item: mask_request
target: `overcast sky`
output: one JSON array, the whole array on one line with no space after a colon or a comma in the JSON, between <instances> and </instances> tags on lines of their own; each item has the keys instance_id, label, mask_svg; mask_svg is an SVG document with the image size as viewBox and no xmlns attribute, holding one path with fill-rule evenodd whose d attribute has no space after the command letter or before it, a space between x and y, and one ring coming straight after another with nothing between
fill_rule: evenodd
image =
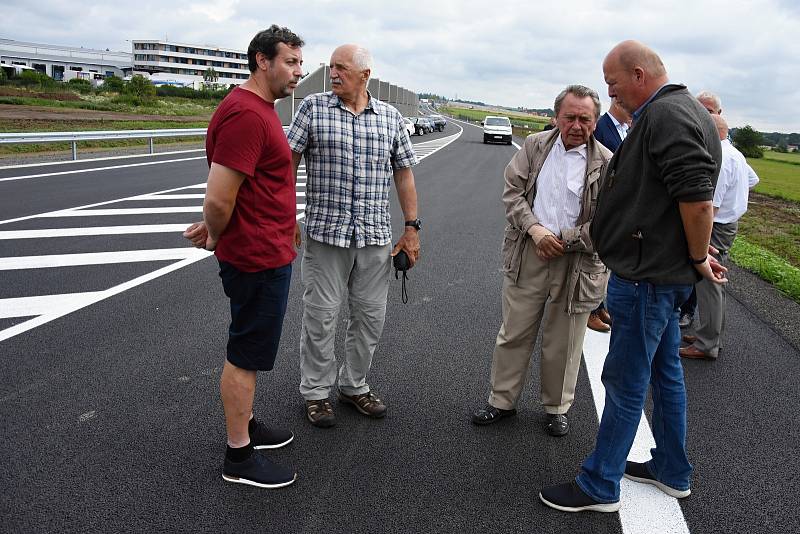
<instances>
[{"instance_id":1,"label":"overcast sky","mask_svg":"<svg viewBox=\"0 0 800 534\"><path fill-rule=\"evenodd\" d=\"M582 83L599 91L606 110L608 101L601 68L603 58L613 45L624 39L640 39L661 55L672 81L685 83L694 94L704 88L721 95L724 115L732 127L750 124L760 131L800 132L800 66L797 37L800 32L800 0L719 1L715 0L605 0L560 2L463 0L372 0L275 1L271 0L140 0L134 1L4 0L0 37L52 44L130 51L129 39L163 39L190 44L207 44L245 50L253 34L273 23L288 26L305 39L304 64L308 72L328 61L332 50L341 43L356 42L370 48L375 58L374 76L413 90L509 106L551 107L555 95L568 83Z\"/></svg>"}]
</instances>

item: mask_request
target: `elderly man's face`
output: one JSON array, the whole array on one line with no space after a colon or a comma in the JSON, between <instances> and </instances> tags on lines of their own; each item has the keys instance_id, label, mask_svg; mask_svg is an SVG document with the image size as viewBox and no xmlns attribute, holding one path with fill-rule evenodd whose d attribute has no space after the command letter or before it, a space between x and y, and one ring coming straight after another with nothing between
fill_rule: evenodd
<instances>
[{"instance_id":1,"label":"elderly man's face","mask_svg":"<svg viewBox=\"0 0 800 534\"><path fill-rule=\"evenodd\" d=\"M353 61L353 52L355 51L348 47L340 47L335 50L331 57L330 64L330 75L333 94L347 97L357 94L366 83L368 76L368 71L362 71L357 68Z\"/></svg>"},{"instance_id":2,"label":"elderly man's face","mask_svg":"<svg viewBox=\"0 0 800 534\"><path fill-rule=\"evenodd\" d=\"M596 120L594 103L591 97L581 97L568 93L562 102L556 119L558 128L564 145L568 150L587 143L595 128Z\"/></svg>"}]
</instances>

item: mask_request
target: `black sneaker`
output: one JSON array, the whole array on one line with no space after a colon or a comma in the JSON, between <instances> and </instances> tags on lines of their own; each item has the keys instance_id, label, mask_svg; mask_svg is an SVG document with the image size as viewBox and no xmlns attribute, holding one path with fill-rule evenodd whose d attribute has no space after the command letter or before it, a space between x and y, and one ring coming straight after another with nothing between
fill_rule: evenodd
<instances>
[{"instance_id":1,"label":"black sneaker","mask_svg":"<svg viewBox=\"0 0 800 534\"><path fill-rule=\"evenodd\" d=\"M688 497L691 493L690 489L680 490L673 488L657 480L651 473L646 463L642 463L627 461L624 474L624 477L632 481L654 485L669 496L676 498L683 498Z\"/></svg>"},{"instance_id":2,"label":"black sneaker","mask_svg":"<svg viewBox=\"0 0 800 534\"><path fill-rule=\"evenodd\" d=\"M516 409L505 410L497 408L489 404L485 407L474 412L471 418L472 423L476 425L488 425L496 422L503 418L516 415L517 411Z\"/></svg>"},{"instance_id":3,"label":"black sneaker","mask_svg":"<svg viewBox=\"0 0 800 534\"><path fill-rule=\"evenodd\" d=\"M290 443L293 439L293 433L288 430L267 427L263 422L254 417L249 423L248 428L250 439L254 449L276 449L284 446Z\"/></svg>"},{"instance_id":4,"label":"black sneaker","mask_svg":"<svg viewBox=\"0 0 800 534\"><path fill-rule=\"evenodd\" d=\"M238 463L225 459L222 476L225 481L272 489L288 486L296 480L296 473L284 467L274 463L265 457L257 453L253 453L247 460Z\"/></svg>"},{"instance_id":5,"label":"black sneaker","mask_svg":"<svg viewBox=\"0 0 800 534\"><path fill-rule=\"evenodd\" d=\"M609 503L602 503L594 500L583 492L574 480L571 482L543 488L539 495L540 500L546 505L550 507L561 511L568 512L594 511L601 512L615 512L619 510L620 506L620 501Z\"/></svg>"}]
</instances>

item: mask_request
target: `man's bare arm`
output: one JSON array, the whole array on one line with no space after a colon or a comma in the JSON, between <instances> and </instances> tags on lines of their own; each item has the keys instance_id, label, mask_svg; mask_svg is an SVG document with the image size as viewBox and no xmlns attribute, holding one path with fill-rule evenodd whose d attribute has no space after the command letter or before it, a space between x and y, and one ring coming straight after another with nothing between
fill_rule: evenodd
<instances>
[{"instance_id":1,"label":"man's bare arm","mask_svg":"<svg viewBox=\"0 0 800 534\"><path fill-rule=\"evenodd\" d=\"M406 220L412 220L417 219L417 196L413 172L410 167L394 169L394 180L400 206ZM408 256L412 267L419 258L420 250L420 244L417 230L411 227L405 227L404 233L393 249L392 256L396 255L400 250L404 250Z\"/></svg>"},{"instance_id":2,"label":"man's bare arm","mask_svg":"<svg viewBox=\"0 0 800 534\"><path fill-rule=\"evenodd\" d=\"M229 223L235 204L238 191L246 176L239 172L216 163L212 163L209 173L205 198L203 206L203 217L208 233L206 245L206 250L214 250L219 238Z\"/></svg>"},{"instance_id":3,"label":"man's bare arm","mask_svg":"<svg viewBox=\"0 0 800 534\"><path fill-rule=\"evenodd\" d=\"M695 202L679 202L679 209L689 249L689 256L694 260L699 260L706 257L706 261L700 264L693 265L705 279L715 283L723 283L728 281L724 278L724 271L717 268L708 260L709 246L714 212L712 200Z\"/></svg>"}]
</instances>

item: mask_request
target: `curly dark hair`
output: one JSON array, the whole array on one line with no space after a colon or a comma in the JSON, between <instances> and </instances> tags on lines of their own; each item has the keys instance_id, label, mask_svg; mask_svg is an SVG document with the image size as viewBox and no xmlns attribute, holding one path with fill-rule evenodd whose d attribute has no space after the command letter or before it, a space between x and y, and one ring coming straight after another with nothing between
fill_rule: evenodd
<instances>
[{"instance_id":1,"label":"curly dark hair","mask_svg":"<svg viewBox=\"0 0 800 534\"><path fill-rule=\"evenodd\" d=\"M257 71L256 53L260 52L264 54L268 60L274 59L278 52L278 44L283 43L291 47L301 47L305 44L301 37L300 37L287 28L273 24L268 29L258 32L248 46L248 66L251 73Z\"/></svg>"}]
</instances>

